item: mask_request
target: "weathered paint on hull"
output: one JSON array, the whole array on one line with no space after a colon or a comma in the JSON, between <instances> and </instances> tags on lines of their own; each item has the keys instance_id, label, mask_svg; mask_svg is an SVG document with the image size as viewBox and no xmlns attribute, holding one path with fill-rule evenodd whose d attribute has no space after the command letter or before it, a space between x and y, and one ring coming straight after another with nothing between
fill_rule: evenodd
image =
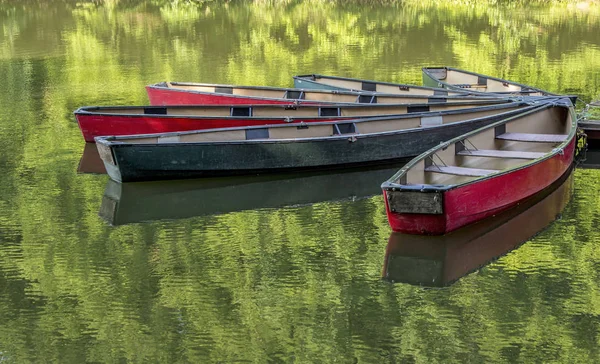
<instances>
[{"instance_id":1,"label":"weathered paint on hull","mask_svg":"<svg viewBox=\"0 0 600 364\"><path fill-rule=\"evenodd\" d=\"M351 134L344 138L298 141L280 141L205 143L124 144L115 143L109 146L101 142L97 144L109 175L114 181L125 182L165 179L188 178L221 175L247 174L359 166L368 164L392 162L396 160L415 156L445 141L500 120L507 115L492 117L437 127L413 129L388 134L372 136L363 136ZM106 155L113 156L116 166L107 161Z\"/></svg>"},{"instance_id":2,"label":"weathered paint on hull","mask_svg":"<svg viewBox=\"0 0 600 364\"><path fill-rule=\"evenodd\" d=\"M573 162L576 140L575 135L564 150L564 151L538 163L504 174L492 177L444 191L443 200L444 213L439 215L427 214L412 214L391 212L389 207L387 198L385 198L388 220L393 231L411 234L436 235L445 234L498 213L507 209L547 187L560 178L568 169Z\"/></svg>"}]
</instances>

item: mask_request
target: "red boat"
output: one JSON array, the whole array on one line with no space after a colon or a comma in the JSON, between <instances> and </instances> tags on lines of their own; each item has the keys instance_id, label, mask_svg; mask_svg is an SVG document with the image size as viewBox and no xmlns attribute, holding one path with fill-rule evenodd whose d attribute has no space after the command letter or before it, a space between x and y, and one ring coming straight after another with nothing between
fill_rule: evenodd
<instances>
[{"instance_id":1,"label":"red boat","mask_svg":"<svg viewBox=\"0 0 600 364\"><path fill-rule=\"evenodd\" d=\"M322 106L312 105L226 105L149 107L135 106L113 107L82 107L74 113L86 142L93 142L96 136L146 134L210 129L301 122L318 122L387 115L397 115L422 112L437 112L462 109L498 108L499 113L520 104L506 100L490 100L463 103L423 104L378 104L372 105L354 104L346 104Z\"/></svg>"},{"instance_id":2,"label":"red boat","mask_svg":"<svg viewBox=\"0 0 600 364\"><path fill-rule=\"evenodd\" d=\"M485 100L491 98L502 98L503 96L494 95L490 96L457 96L413 95L387 94L370 92L338 91L252 86L238 86L214 84L173 82L162 82L157 84L146 86L147 92L151 105L201 105L218 104L222 105L241 104L295 104L349 103L443 103L450 101L455 102L469 102L477 100Z\"/></svg>"},{"instance_id":3,"label":"red boat","mask_svg":"<svg viewBox=\"0 0 600 364\"><path fill-rule=\"evenodd\" d=\"M570 100L557 98L534 109L455 138L429 150L411 161L390 179L382 184L389 224L394 231L412 234L441 235L478 221L507 209L547 187L560 178L570 167L574 159L577 141L577 120Z\"/></svg>"},{"instance_id":4,"label":"red boat","mask_svg":"<svg viewBox=\"0 0 600 364\"><path fill-rule=\"evenodd\" d=\"M513 208L479 222L445 235L430 236L390 233L383 266L383 278L394 283L399 282L432 287L441 287L448 286L470 272L477 270L513 250L545 229L556 220L570 201L574 181L572 167L566 174L552 185Z\"/></svg>"}]
</instances>

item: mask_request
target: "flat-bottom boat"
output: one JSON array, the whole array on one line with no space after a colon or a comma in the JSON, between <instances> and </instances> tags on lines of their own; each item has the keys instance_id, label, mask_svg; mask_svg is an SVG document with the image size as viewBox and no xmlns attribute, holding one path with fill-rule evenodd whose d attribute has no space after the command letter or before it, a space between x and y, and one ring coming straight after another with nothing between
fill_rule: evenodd
<instances>
[{"instance_id":1,"label":"flat-bottom boat","mask_svg":"<svg viewBox=\"0 0 600 364\"><path fill-rule=\"evenodd\" d=\"M437 235L444 234L478 221L507 209L547 187L562 176L573 162L576 148L577 122L571 102L567 99L556 99L532 110L471 132L443 143L422 154L410 162L391 178L382 184L389 224L394 231L412 234Z\"/></svg>"}]
</instances>

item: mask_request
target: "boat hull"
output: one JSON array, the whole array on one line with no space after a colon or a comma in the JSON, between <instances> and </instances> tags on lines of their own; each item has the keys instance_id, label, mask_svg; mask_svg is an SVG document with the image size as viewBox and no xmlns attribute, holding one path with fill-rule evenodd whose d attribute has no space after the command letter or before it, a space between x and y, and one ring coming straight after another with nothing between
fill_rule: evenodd
<instances>
[{"instance_id":1,"label":"boat hull","mask_svg":"<svg viewBox=\"0 0 600 364\"><path fill-rule=\"evenodd\" d=\"M101 138L96 139L98 148L108 173L113 180L123 182L247 174L351 167L393 162L408 157L413 157L445 141L500 120L504 116L495 116L435 127L409 129L390 133L371 135L350 135L332 138L299 140L247 141L205 143L180 143L146 144L112 143L108 140Z\"/></svg>"},{"instance_id":2,"label":"boat hull","mask_svg":"<svg viewBox=\"0 0 600 364\"><path fill-rule=\"evenodd\" d=\"M576 140L574 135L562 152L541 161L507 173L494 176L469 184L443 191L443 214L430 214L400 213L392 212L389 206L388 198L385 198L388 220L393 231L411 234L436 235L445 234L513 207L521 201L537 193L552 184L567 172L574 159ZM390 193L385 191L384 195Z\"/></svg>"},{"instance_id":3,"label":"boat hull","mask_svg":"<svg viewBox=\"0 0 600 364\"><path fill-rule=\"evenodd\" d=\"M163 87L146 86L146 88L150 103L150 105L156 106L175 105L235 105L262 104L269 104L292 105L298 103L299 100L293 99L268 99L257 97L250 97L234 96L218 93L211 93L193 92ZM303 101L302 104L310 105L315 104L320 104L320 102Z\"/></svg>"}]
</instances>

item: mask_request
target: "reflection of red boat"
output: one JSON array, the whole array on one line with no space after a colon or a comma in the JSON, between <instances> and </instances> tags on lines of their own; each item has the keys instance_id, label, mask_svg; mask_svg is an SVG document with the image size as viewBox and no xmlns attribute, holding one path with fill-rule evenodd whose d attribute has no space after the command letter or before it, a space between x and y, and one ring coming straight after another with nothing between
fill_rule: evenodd
<instances>
[{"instance_id":1,"label":"reflection of red boat","mask_svg":"<svg viewBox=\"0 0 600 364\"><path fill-rule=\"evenodd\" d=\"M441 144L414 159L383 185L388 219L393 230L399 232L431 235L444 234L503 211L548 186L561 177L573 162L576 144L576 120L571 103L564 99L568 106L559 106L555 103L547 103L535 109L474 131Z\"/></svg>"},{"instance_id":2,"label":"reflection of red boat","mask_svg":"<svg viewBox=\"0 0 600 364\"><path fill-rule=\"evenodd\" d=\"M95 143L85 143L84 149L78 166L77 172L79 173L102 174L106 174L106 170Z\"/></svg>"},{"instance_id":3,"label":"reflection of red boat","mask_svg":"<svg viewBox=\"0 0 600 364\"><path fill-rule=\"evenodd\" d=\"M164 107L157 106L143 107L139 106L83 107L75 111L75 116L86 142L94 142L94 137L110 135L126 135L159 133L263 125L309 122L319 122L388 115L399 115L412 113L437 112L465 109L465 113L485 107L500 110L517 106L520 103L504 100L488 100L472 102L433 104L345 104L321 106L313 105L215 105L172 106Z\"/></svg>"},{"instance_id":4,"label":"reflection of red boat","mask_svg":"<svg viewBox=\"0 0 600 364\"><path fill-rule=\"evenodd\" d=\"M498 95L482 96L440 96L387 94L370 92L334 91L256 86L239 86L212 84L175 82L164 82L147 86L146 89L151 105L167 105L234 104L296 104L300 102L304 104L341 103L365 103L369 104L384 103L444 103L449 101L458 102L468 102L493 98L497 99L503 97Z\"/></svg>"},{"instance_id":5,"label":"reflection of red boat","mask_svg":"<svg viewBox=\"0 0 600 364\"><path fill-rule=\"evenodd\" d=\"M427 236L392 233L387 246L383 269L383 276L385 280L428 286L446 286L467 274L487 264L517 247L544 229L556 219L570 200L572 190L573 178L570 170L565 176L548 188L514 208L475 224L463 228L442 236Z\"/></svg>"}]
</instances>

